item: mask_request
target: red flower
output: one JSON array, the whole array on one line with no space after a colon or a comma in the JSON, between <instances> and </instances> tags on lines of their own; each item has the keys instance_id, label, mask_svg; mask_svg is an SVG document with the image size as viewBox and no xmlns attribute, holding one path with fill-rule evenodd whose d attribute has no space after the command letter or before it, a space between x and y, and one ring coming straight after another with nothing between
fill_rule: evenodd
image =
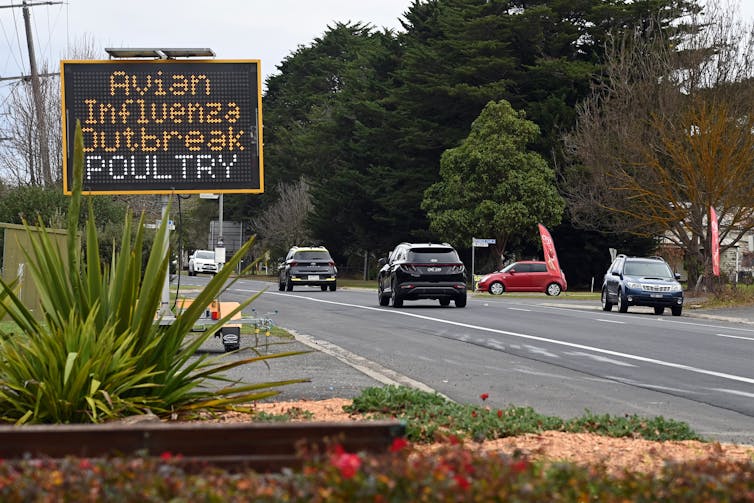
<instances>
[{"instance_id":1,"label":"red flower","mask_svg":"<svg viewBox=\"0 0 754 503\"><path fill-rule=\"evenodd\" d=\"M332 463L340 472L341 476L347 479L354 477L361 466L361 460L358 455L344 452L343 453L334 455L332 459Z\"/></svg>"},{"instance_id":2,"label":"red flower","mask_svg":"<svg viewBox=\"0 0 754 503\"><path fill-rule=\"evenodd\" d=\"M458 445L460 442L459 438L455 435L450 435L448 438L448 440L451 445Z\"/></svg>"},{"instance_id":3,"label":"red flower","mask_svg":"<svg viewBox=\"0 0 754 503\"><path fill-rule=\"evenodd\" d=\"M497 412L497 416L500 418L502 418L503 414L503 411L500 409L498 409Z\"/></svg>"},{"instance_id":4,"label":"red flower","mask_svg":"<svg viewBox=\"0 0 754 503\"><path fill-rule=\"evenodd\" d=\"M472 417L477 417L477 412L476 410L472 410L471 413Z\"/></svg>"},{"instance_id":5,"label":"red flower","mask_svg":"<svg viewBox=\"0 0 754 503\"><path fill-rule=\"evenodd\" d=\"M169 460L173 458L173 454L167 450L160 455L160 459L165 460Z\"/></svg>"},{"instance_id":6,"label":"red flower","mask_svg":"<svg viewBox=\"0 0 754 503\"><path fill-rule=\"evenodd\" d=\"M79 462L79 469L83 470L87 470L92 468L92 464L90 460L87 458L82 458ZM1 461L0 459L0 463L1 465Z\"/></svg>"},{"instance_id":7,"label":"red flower","mask_svg":"<svg viewBox=\"0 0 754 503\"><path fill-rule=\"evenodd\" d=\"M401 437L399 437L394 439L389 449L390 452L398 452L404 449L404 448L408 446L408 442L405 438Z\"/></svg>"},{"instance_id":8,"label":"red flower","mask_svg":"<svg viewBox=\"0 0 754 503\"><path fill-rule=\"evenodd\" d=\"M454 478L456 483L460 488L465 490L466 489L470 487L470 482L464 476L460 475L456 475Z\"/></svg>"},{"instance_id":9,"label":"red flower","mask_svg":"<svg viewBox=\"0 0 754 503\"><path fill-rule=\"evenodd\" d=\"M523 472L527 470L529 466L529 464L527 460L516 460L511 466L511 470L515 473L519 473Z\"/></svg>"},{"instance_id":10,"label":"red flower","mask_svg":"<svg viewBox=\"0 0 754 503\"><path fill-rule=\"evenodd\" d=\"M489 394L488 393L484 393L480 395L480 398L484 401L488 399L489 398Z\"/></svg>"}]
</instances>

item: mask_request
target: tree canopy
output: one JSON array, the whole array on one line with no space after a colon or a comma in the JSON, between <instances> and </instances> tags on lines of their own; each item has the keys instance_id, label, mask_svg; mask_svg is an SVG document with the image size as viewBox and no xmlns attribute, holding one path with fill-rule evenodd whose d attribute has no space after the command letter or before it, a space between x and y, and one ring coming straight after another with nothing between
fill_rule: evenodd
<instances>
[{"instance_id":1,"label":"tree canopy","mask_svg":"<svg viewBox=\"0 0 754 503\"><path fill-rule=\"evenodd\" d=\"M550 227L559 223L565 205L557 190L554 172L539 154L528 149L539 137L539 127L525 118L525 112L516 112L507 101L489 103L472 125L470 134L460 146L446 151L441 158L440 180L425 191L422 207L428 214L431 230L443 239L453 242L458 246L469 243L473 237L495 237L498 256L503 256L512 237L530 241L538 237L536 229L537 222Z\"/></svg>"},{"instance_id":2,"label":"tree canopy","mask_svg":"<svg viewBox=\"0 0 754 503\"><path fill-rule=\"evenodd\" d=\"M695 1L667 0L636 2L625 0L537 0L524 2L495 0L416 0L402 17L403 32L378 31L361 23L335 24L309 45L300 47L279 66L280 72L269 79L264 99L266 180L269 187L297 181L302 175L310 183L313 208L309 221L313 236L340 257L358 250L388 250L400 241L433 238L427 215L421 206L425 190L440 180L440 158L446 150L459 147L487 103L505 100L538 126L541 132L530 146L553 166L562 164L564 158L559 135L575 126L577 105L591 93L590 84L603 66L605 41L612 30L631 31L644 27L650 18L659 19L663 29L678 29L676 21L696 5ZM273 191L260 199L270 205L278 195ZM247 214L253 203L243 205Z\"/></svg>"}]
</instances>

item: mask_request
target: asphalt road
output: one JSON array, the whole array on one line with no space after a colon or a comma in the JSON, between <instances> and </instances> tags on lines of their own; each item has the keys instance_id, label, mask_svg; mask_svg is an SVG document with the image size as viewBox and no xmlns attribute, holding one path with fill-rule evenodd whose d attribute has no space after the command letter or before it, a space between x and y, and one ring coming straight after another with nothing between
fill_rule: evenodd
<instances>
[{"instance_id":1,"label":"asphalt road","mask_svg":"<svg viewBox=\"0 0 754 503\"><path fill-rule=\"evenodd\" d=\"M364 387L398 383L436 391L460 402L481 404L480 393L490 394L485 404L495 408L510 405L531 406L540 413L569 418L588 412L598 414L657 416L685 421L704 437L754 445L754 325L732 322L723 315L687 311L683 317L657 316L646 309L632 307L627 314L601 312L597 301L573 301L550 297L474 296L465 309L443 308L433 301L406 302L405 308L378 307L376 291L340 289L336 292L323 292L316 288L301 287L291 292L279 292L275 284L242 280L223 295L223 300L240 300L268 288L252 305L259 316L271 313L276 324L294 332L298 340L287 349L314 348L318 350L306 355L270 361L269 367L242 367L232 376L250 382L306 377L312 382L281 388L280 400L356 396ZM183 287L205 284L208 277L182 278ZM242 346L254 346L253 336L242 342Z\"/></svg>"}]
</instances>

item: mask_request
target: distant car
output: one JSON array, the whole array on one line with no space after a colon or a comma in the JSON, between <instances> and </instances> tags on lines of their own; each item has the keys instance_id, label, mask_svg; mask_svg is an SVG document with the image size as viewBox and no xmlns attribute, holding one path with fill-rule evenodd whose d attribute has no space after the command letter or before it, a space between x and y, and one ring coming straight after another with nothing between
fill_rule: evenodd
<instances>
[{"instance_id":1,"label":"distant car","mask_svg":"<svg viewBox=\"0 0 754 503\"><path fill-rule=\"evenodd\" d=\"M500 271L484 275L477 285L477 289L495 295L500 295L506 292L543 292L554 297L567 290L567 282L563 272L555 273L548 271L546 263L542 261L520 261L509 264Z\"/></svg>"},{"instance_id":2,"label":"distant car","mask_svg":"<svg viewBox=\"0 0 754 503\"><path fill-rule=\"evenodd\" d=\"M328 250L322 246L303 247L295 246L288 251L285 261L278 266L279 282L279 290L293 291L294 285L301 285L320 286L322 291L336 291L338 270Z\"/></svg>"},{"instance_id":3,"label":"distant car","mask_svg":"<svg viewBox=\"0 0 754 503\"><path fill-rule=\"evenodd\" d=\"M680 274L673 272L668 264L660 257L628 257L622 254L617 256L605 274L601 292L601 302L603 311L611 311L613 306L617 304L620 312L625 313L631 305L654 307L654 314L662 315L666 307L670 308L673 316L681 316L683 307L684 295L682 286L679 282Z\"/></svg>"},{"instance_id":4,"label":"distant car","mask_svg":"<svg viewBox=\"0 0 754 503\"><path fill-rule=\"evenodd\" d=\"M452 300L457 308L464 308L467 303L467 291L465 267L454 248L450 244L422 243L401 243L395 247L388 257L379 259L381 268L378 274L378 301L381 306L387 306L391 301L394 308L402 307L404 300L433 299L439 300L440 306L448 306Z\"/></svg>"},{"instance_id":5,"label":"distant car","mask_svg":"<svg viewBox=\"0 0 754 503\"><path fill-rule=\"evenodd\" d=\"M214 275L218 272L218 265L216 261L214 251L206 250L197 250L189 257L188 268L188 272L189 276L196 276L197 273L206 273Z\"/></svg>"}]
</instances>

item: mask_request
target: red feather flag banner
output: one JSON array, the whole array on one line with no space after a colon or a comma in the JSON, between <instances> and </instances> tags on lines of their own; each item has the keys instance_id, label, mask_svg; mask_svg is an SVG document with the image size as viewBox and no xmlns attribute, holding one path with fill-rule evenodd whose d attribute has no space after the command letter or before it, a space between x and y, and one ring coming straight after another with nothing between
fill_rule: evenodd
<instances>
[{"instance_id":1,"label":"red feather flag banner","mask_svg":"<svg viewBox=\"0 0 754 503\"><path fill-rule=\"evenodd\" d=\"M710 229L712 264L713 273L716 277L720 275L720 261L719 238L718 219L714 207L710 206L709 223Z\"/></svg>"},{"instance_id":2,"label":"red feather flag banner","mask_svg":"<svg viewBox=\"0 0 754 503\"><path fill-rule=\"evenodd\" d=\"M557 256L553 240L548 230L541 224L538 225L543 247L544 257L548 271L555 274L562 275Z\"/></svg>"}]
</instances>

